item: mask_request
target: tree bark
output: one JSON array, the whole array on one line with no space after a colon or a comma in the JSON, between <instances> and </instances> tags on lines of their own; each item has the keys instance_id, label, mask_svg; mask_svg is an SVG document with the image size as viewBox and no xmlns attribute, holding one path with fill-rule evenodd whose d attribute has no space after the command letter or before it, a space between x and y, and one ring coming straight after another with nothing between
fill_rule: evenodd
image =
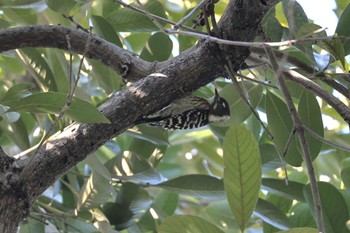
<instances>
[{"instance_id":1,"label":"tree bark","mask_svg":"<svg viewBox=\"0 0 350 233\"><path fill-rule=\"evenodd\" d=\"M91 45L87 54L89 58L96 59L113 68L127 80L136 82L126 90L115 95L98 109L110 120L112 124L73 124L67 128L53 139L42 146L33 160L25 169L25 174L21 174L23 167L11 170L14 178L10 179L8 185L9 189L5 188L4 182L0 183L1 192L0 207L0 228L3 227L3 232L14 232L20 221L27 217L30 207L45 190L61 176L108 140L122 133L133 125L135 120L140 116L161 108L185 93L191 92L221 76L226 76L223 67L221 53L227 54L235 69L239 70L249 54L249 48L230 46L220 50L218 46L205 40L200 40L198 44L175 58L166 62L150 63L137 58L130 53L96 36L92 36ZM77 53L83 53L89 34L78 30L60 26L30 26L5 30L0 33L0 51L29 47L51 47L67 50L67 35L69 36L72 50ZM279 1L277 0L231 0L218 24L219 34L224 36L228 39L238 41L252 41L259 31L259 24L265 13ZM12 161L12 167L16 161Z\"/></svg>"}]
</instances>

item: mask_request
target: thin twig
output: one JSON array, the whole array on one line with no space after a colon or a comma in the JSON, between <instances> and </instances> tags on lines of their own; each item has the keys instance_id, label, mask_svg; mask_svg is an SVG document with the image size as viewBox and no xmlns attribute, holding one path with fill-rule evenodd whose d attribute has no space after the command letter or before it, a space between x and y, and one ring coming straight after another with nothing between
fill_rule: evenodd
<instances>
[{"instance_id":1,"label":"thin twig","mask_svg":"<svg viewBox=\"0 0 350 233\"><path fill-rule=\"evenodd\" d=\"M177 23L175 24L173 28L177 30L178 28L183 27L183 24L196 13L198 9L199 9L206 4L209 0L203 0L193 8L190 13L189 13L185 16Z\"/></svg>"},{"instance_id":2,"label":"thin twig","mask_svg":"<svg viewBox=\"0 0 350 233\"><path fill-rule=\"evenodd\" d=\"M313 137L321 142L322 142L329 145L337 148L342 150L350 152L350 148L348 147L343 146L339 144L335 143L325 139L325 138L321 136L309 128L305 125L303 125L303 128Z\"/></svg>"},{"instance_id":3,"label":"thin twig","mask_svg":"<svg viewBox=\"0 0 350 233\"><path fill-rule=\"evenodd\" d=\"M282 156L284 158L288 152L290 145L296 132L296 129L294 128L289 135L287 142L283 151Z\"/></svg>"},{"instance_id":4,"label":"thin twig","mask_svg":"<svg viewBox=\"0 0 350 233\"><path fill-rule=\"evenodd\" d=\"M168 34L167 28L166 30L160 23L159 23L157 18L153 17L155 16L151 14L148 10L144 9L144 8L140 1L138 0L136 0L136 1L140 7L140 9L144 11L145 15L157 26L159 30L166 34Z\"/></svg>"},{"instance_id":5,"label":"thin twig","mask_svg":"<svg viewBox=\"0 0 350 233\"><path fill-rule=\"evenodd\" d=\"M313 202L316 218L316 222L318 231L324 233L325 231L323 220L322 206L316 178L315 176L314 169L312 163L312 159L310 151L308 142L305 135L305 130L295 107L287 86L283 77L283 73L280 67L277 62L277 60L273 52L272 48L267 46L266 51L269 58L272 66L276 73L276 77L279 84L281 90L285 98L286 103L290 112L296 132L297 132L303 155L309 176L310 184L312 192Z\"/></svg>"},{"instance_id":6,"label":"thin twig","mask_svg":"<svg viewBox=\"0 0 350 233\"><path fill-rule=\"evenodd\" d=\"M256 83L261 85L276 89L278 88L274 85L268 83L256 78L256 79L251 78L247 76L237 73L237 74L241 79ZM250 71L250 73L256 77L254 73Z\"/></svg>"}]
</instances>

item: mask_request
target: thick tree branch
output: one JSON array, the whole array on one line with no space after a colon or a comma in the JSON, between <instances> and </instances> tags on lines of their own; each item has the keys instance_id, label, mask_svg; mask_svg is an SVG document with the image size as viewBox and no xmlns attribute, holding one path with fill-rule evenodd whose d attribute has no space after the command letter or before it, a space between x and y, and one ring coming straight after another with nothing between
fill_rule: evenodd
<instances>
[{"instance_id":1,"label":"thick tree branch","mask_svg":"<svg viewBox=\"0 0 350 233\"><path fill-rule=\"evenodd\" d=\"M113 68L129 80L133 81L145 77L127 89L115 95L98 109L113 123L109 124L94 124L90 125L77 123L70 126L52 140L42 146L31 164L25 169L29 172L18 182L22 192L27 194L26 198L29 207L53 182L105 142L133 126L134 122L139 116L161 108L173 100L206 84L225 72L216 52L218 47L207 41L201 40L197 45L170 61L159 63L149 63L135 57L130 53L93 35L87 57L99 60ZM32 26L5 30L0 33L0 52L18 48L33 47L52 47L67 50L66 35L69 35L73 52L82 54L88 37L87 33L61 26ZM274 0L268 1L251 0L237 1L231 0L228 5L226 11L218 24L219 31L229 39L240 41L252 41L257 34L260 21L265 13L278 1ZM244 62L249 53L248 47L232 47L226 49L234 69L238 70Z\"/></svg>"},{"instance_id":2,"label":"thick tree branch","mask_svg":"<svg viewBox=\"0 0 350 233\"><path fill-rule=\"evenodd\" d=\"M8 29L0 31L0 52L29 47L41 47L56 48L64 50L68 50L68 47L66 38L67 34L71 40L71 47L72 51L79 54L83 54L89 35L89 33L72 28L61 26L40 25L36 26L27 26ZM158 64L145 61L136 57L135 55L97 36L93 35L91 41L86 57L97 60L117 71L121 76L129 81L134 81L146 76L158 69Z\"/></svg>"}]
</instances>

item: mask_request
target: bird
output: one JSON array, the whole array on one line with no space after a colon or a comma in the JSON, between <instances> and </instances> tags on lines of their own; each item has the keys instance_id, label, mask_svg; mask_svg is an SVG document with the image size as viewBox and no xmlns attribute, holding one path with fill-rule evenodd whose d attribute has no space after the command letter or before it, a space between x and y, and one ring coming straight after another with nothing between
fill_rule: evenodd
<instances>
[{"instance_id":1,"label":"bird","mask_svg":"<svg viewBox=\"0 0 350 233\"><path fill-rule=\"evenodd\" d=\"M210 123L219 122L224 122L230 118L230 107L227 101L222 97L218 93L215 88L215 94L214 99L211 103L204 98L188 94L181 98L175 100L168 105L162 109L152 114L142 116L134 123L138 124L142 123L146 123L152 126L161 127L165 129L172 130L177 130L198 128L206 125Z\"/></svg>"}]
</instances>

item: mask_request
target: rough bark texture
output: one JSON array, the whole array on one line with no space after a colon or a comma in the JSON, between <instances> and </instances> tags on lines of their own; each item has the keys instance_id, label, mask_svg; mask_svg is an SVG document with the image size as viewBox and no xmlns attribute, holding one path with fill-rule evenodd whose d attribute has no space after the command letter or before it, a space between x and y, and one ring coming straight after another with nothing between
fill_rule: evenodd
<instances>
[{"instance_id":1,"label":"rough bark texture","mask_svg":"<svg viewBox=\"0 0 350 233\"><path fill-rule=\"evenodd\" d=\"M0 177L0 232L14 232L20 221L27 217L30 207L43 192L57 179L105 142L133 126L133 122L141 115L159 109L185 93L195 90L213 80L217 77L225 74L220 58L221 52L218 52L218 46L203 40L195 46L172 60L158 63L149 63L137 58L130 53L93 35L88 55L89 58L96 59L113 68L129 81L139 80L126 90L117 94L99 108L113 124L74 124L68 127L60 134L41 148L32 163L25 169L25 173L18 178L24 166L19 165L14 166L17 162L5 155L0 157L0 164L5 164ZM0 52L18 48L31 47L53 47L67 50L66 35L69 35L73 52L82 53L89 34L71 28L56 26L30 26L0 31ZM240 41L252 41L258 32L259 24L263 16L270 8L276 4L277 0L264 1L260 0L231 0L218 26L220 33L228 39ZM235 69L239 70L249 52L248 47L226 47L224 52L231 59ZM3 175L10 171L12 179Z\"/></svg>"}]
</instances>

